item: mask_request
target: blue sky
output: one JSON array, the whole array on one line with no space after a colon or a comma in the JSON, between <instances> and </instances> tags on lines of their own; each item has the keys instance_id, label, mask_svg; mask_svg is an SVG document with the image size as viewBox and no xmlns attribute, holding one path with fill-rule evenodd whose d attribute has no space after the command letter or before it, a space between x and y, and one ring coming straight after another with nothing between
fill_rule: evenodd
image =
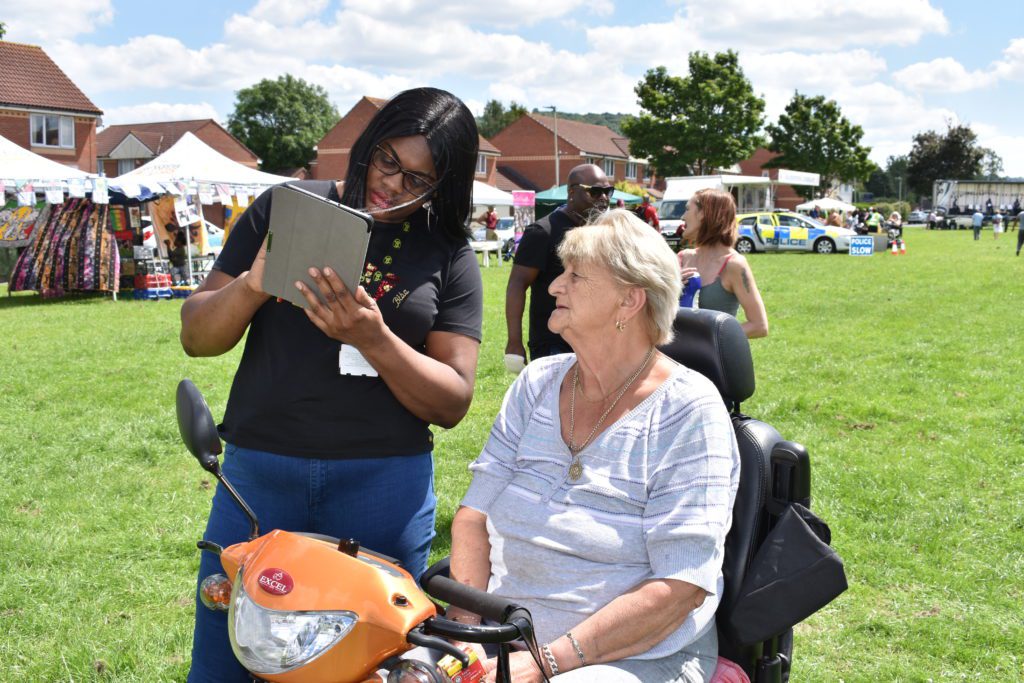
<instances>
[{"instance_id":1,"label":"blue sky","mask_svg":"<svg viewBox=\"0 0 1024 683\"><path fill-rule=\"evenodd\" d=\"M233 108L235 90L287 72L323 86L342 113L364 94L385 98L406 87L427 84L450 89L478 112L488 99L515 100L529 108L556 105L560 111L637 112L633 88L647 69L664 64L672 74L685 75L688 52L735 49L755 90L766 98L768 121L775 120L795 91L836 99L849 119L862 126L874 160L883 164L888 155L908 152L916 131L945 128L946 120L971 124L983 143L1002 156L1007 174L1024 175L1024 0L980 0L971 3L948 0L803 0L769 3L758 0L689 0L638 2L603 0L523 0L489 5L475 0L252 0L155 2L112 0L6 0L0 18L8 24L8 40L41 45L104 112L105 124L210 117L223 121Z\"/></svg>"}]
</instances>

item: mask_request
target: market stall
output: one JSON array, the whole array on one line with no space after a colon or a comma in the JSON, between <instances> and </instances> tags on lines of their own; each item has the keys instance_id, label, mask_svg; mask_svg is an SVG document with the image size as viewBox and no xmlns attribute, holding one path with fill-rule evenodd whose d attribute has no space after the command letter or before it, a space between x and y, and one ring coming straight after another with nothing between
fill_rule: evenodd
<instances>
[{"instance_id":1,"label":"market stall","mask_svg":"<svg viewBox=\"0 0 1024 683\"><path fill-rule=\"evenodd\" d=\"M104 181L92 175L42 157L0 136L0 196L3 200L0 210L0 248L17 249L18 255L10 274L7 292L36 290L44 296L59 296L68 291L100 291L116 293L119 273L119 258L114 238L107 226L106 190Z\"/></svg>"},{"instance_id":2,"label":"market stall","mask_svg":"<svg viewBox=\"0 0 1024 683\"><path fill-rule=\"evenodd\" d=\"M208 146L191 133L185 133L172 147L146 164L109 181L110 188L130 204L146 203L157 247L173 239L164 226L189 227L185 232L187 252L192 252L192 244L196 244L200 255L207 254L208 226L203 216L201 206L221 203L232 215L224 227L223 240L228 238L231 226L252 199L270 186L286 182L292 178L262 172L237 163ZM188 282L193 282L193 261L188 258Z\"/></svg>"}]
</instances>

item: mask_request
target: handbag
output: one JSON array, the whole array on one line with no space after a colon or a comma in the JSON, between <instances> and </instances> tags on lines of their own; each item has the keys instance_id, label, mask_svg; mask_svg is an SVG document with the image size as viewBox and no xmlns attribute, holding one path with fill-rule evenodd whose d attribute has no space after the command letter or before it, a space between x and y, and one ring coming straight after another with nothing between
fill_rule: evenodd
<instances>
[{"instance_id":1,"label":"handbag","mask_svg":"<svg viewBox=\"0 0 1024 683\"><path fill-rule=\"evenodd\" d=\"M760 642L782 633L828 604L848 587L842 560L830 545L831 535L828 525L801 504L789 503L757 552L746 574L730 620L736 636L745 646Z\"/></svg>"}]
</instances>

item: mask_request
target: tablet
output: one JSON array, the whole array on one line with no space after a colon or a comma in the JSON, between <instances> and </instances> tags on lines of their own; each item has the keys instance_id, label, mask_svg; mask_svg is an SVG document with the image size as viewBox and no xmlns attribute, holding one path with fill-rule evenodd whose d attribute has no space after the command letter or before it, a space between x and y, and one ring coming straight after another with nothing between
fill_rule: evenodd
<instances>
[{"instance_id":1,"label":"tablet","mask_svg":"<svg viewBox=\"0 0 1024 683\"><path fill-rule=\"evenodd\" d=\"M308 307L306 299L295 286L295 281L301 281L319 296L319 288L307 272L312 267L322 270L328 266L338 275L350 292L354 292L363 272L373 219L368 215L296 186L286 184L271 188L272 196L263 284L263 288L267 293L304 308Z\"/></svg>"}]
</instances>

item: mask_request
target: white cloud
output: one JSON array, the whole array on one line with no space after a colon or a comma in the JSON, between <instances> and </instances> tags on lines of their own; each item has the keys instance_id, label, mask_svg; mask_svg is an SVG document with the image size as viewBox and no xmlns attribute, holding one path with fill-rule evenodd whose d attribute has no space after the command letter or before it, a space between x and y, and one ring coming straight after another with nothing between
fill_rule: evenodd
<instances>
[{"instance_id":1,"label":"white cloud","mask_svg":"<svg viewBox=\"0 0 1024 683\"><path fill-rule=\"evenodd\" d=\"M68 38L91 32L94 28L111 22L114 15L112 0L50 0L43 2L36 0L8 0L3 3L3 13L0 17L6 25L7 31L5 40L26 43L40 44L55 40Z\"/></svg>"},{"instance_id":2,"label":"white cloud","mask_svg":"<svg viewBox=\"0 0 1024 683\"><path fill-rule=\"evenodd\" d=\"M990 87L998 80L997 72L992 70L968 72L956 59L945 57L925 62L912 64L892 74L893 80L911 90L923 92L928 91L948 93L957 93Z\"/></svg>"},{"instance_id":3,"label":"white cloud","mask_svg":"<svg viewBox=\"0 0 1024 683\"><path fill-rule=\"evenodd\" d=\"M248 14L254 18L272 22L282 25L293 25L301 22L308 17L312 17L321 13L327 5L327 0L259 0L256 5Z\"/></svg>"},{"instance_id":4,"label":"white cloud","mask_svg":"<svg viewBox=\"0 0 1024 683\"><path fill-rule=\"evenodd\" d=\"M504 27L515 27L540 23L582 11L591 16L609 16L615 11L612 0L520 0L514 2L483 3L478 0L447 0L442 3L431 0L394 0L388 3L377 0L345 0L343 4L346 10L363 15L401 23L408 19L440 25L453 22Z\"/></svg>"},{"instance_id":5,"label":"white cloud","mask_svg":"<svg viewBox=\"0 0 1024 683\"><path fill-rule=\"evenodd\" d=\"M206 102L187 104L173 104L161 102L151 102L141 104L124 106L105 110L102 123L106 126L128 123L139 123L204 119L211 118L217 120L222 120L213 106Z\"/></svg>"},{"instance_id":6,"label":"white cloud","mask_svg":"<svg viewBox=\"0 0 1024 683\"><path fill-rule=\"evenodd\" d=\"M1008 80L1024 81L1024 38L1019 38L1011 41L1009 46L1003 51L1003 59L999 61L994 65L994 69L1000 78Z\"/></svg>"},{"instance_id":7,"label":"white cloud","mask_svg":"<svg viewBox=\"0 0 1024 683\"><path fill-rule=\"evenodd\" d=\"M1011 135L1003 133L998 127L982 122L972 123L972 130L978 135L978 144L991 149L1002 158L1004 166L1003 175L1014 177L1024 177L1024 135Z\"/></svg>"},{"instance_id":8,"label":"white cloud","mask_svg":"<svg viewBox=\"0 0 1024 683\"><path fill-rule=\"evenodd\" d=\"M686 5L686 17L696 31L713 43L720 41L735 45L738 35L750 38L738 47L742 50L768 52L782 48L820 51L837 50L852 46L877 45L908 45L916 43L927 34L946 34L949 30L949 23L943 12L926 0L790 0L786 2L763 2L759 0L690 0Z\"/></svg>"}]
</instances>

